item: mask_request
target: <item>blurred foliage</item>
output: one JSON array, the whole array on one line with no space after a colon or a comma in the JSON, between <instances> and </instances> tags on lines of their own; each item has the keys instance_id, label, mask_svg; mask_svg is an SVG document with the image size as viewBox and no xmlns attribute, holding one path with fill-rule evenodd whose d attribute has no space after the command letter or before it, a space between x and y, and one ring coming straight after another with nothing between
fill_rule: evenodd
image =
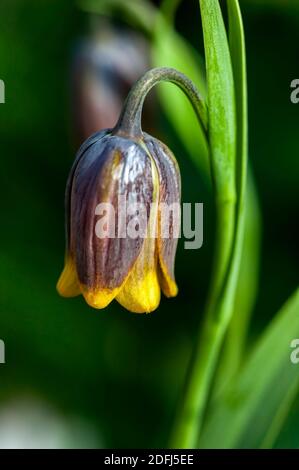
<instances>
[{"instance_id":1,"label":"blurred foliage","mask_svg":"<svg viewBox=\"0 0 299 470\"><path fill-rule=\"evenodd\" d=\"M56 294L55 285L63 263L64 241L64 210L63 205L65 181L75 152L70 125L70 59L74 41L88 31L88 16L76 7L76 3L64 0L2 0L0 8L0 77L6 83L6 103L0 106L0 127L2 164L1 180L0 311L0 337L6 344L6 365L1 367L0 406L13 397L28 394L50 402L67 416L76 413L96 427L101 437L100 445L116 447L162 447L166 445L176 402L178 398L207 290L213 246L212 202L204 178L199 174L162 110L158 118L159 131L177 156L182 170L184 200L205 202L204 247L197 252L185 250L180 242L176 271L180 292L176 300L162 300L161 307L150 316L130 314L115 303L102 311L95 311L87 307L82 298L63 300ZM264 231L263 235L261 279L250 340L254 339L297 286L298 280L298 124L299 107L290 103L290 81L298 75L297 63L299 34L299 16L295 14L294 2L241 0L246 35L248 68L250 156L259 191ZM201 52L197 3L184 0L180 6L176 24L179 31ZM299 403L295 401L286 426L276 442L279 447L299 447L296 429L299 419Z\"/></svg>"},{"instance_id":2,"label":"blurred foliage","mask_svg":"<svg viewBox=\"0 0 299 470\"><path fill-rule=\"evenodd\" d=\"M295 366L291 362L289 356L289 350L286 346L294 334L299 335L299 289L295 294L288 300L263 334L245 362L239 375L232 385L230 383L222 392L221 397L214 402L208 415L206 427L203 432L199 444L200 448L271 448L275 442L290 408L294 395L298 392L299 376ZM223 426L228 422L230 426Z\"/></svg>"}]
</instances>

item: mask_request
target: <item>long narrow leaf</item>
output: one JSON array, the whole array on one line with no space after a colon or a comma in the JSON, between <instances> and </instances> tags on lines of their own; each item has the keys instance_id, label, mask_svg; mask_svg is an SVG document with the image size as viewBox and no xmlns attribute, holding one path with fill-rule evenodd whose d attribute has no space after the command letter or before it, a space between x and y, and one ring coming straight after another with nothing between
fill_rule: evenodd
<instances>
[{"instance_id":1,"label":"long narrow leaf","mask_svg":"<svg viewBox=\"0 0 299 470\"><path fill-rule=\"evenodd\" d=\"M223 381L227 381L237 370L241 360L250 316L255 300L257 288L259 257L260 231L260 213L252 176L252 174L248 183L245 199L247 164L248 143L247 106L247 87L246 64L245 41L243 25L238 0L227 0L229 23L229 42L234 79L236 102L237 130L237 157L236 178L238 198L237 223L237 231L244 231L244 223L246 224L236 295L234 312L226 340L226 345L221 366L219 370L221 381L217 381L218 388ZM244 220L244 203L247 212L245 223ZM236 233L236 238L244 235Z\"/></svg>"},{"instance_id":2,"label":"long narrow leaf","mask_svg":"<svg viewBox=\"0 0 299 470\"><path fill-rule=\"evenodd\" d=\"M209 125L209 135L211 150L211 159L214 175L214 180L217 198L228 200L235 198L235 169L236 135L235 96L233 81L233 77L230 54L224 25L218 0L200 0L204 38L208 91Z\"/></svg>"},{"instance_id":3,"label":"long narrow leaf","mask_svg":"<svg viewBox=\"0 0 299 470\"><path fill-rule=\"evenodd\" d=\"M208 114L209 118L208 131L210 151L212 176L214 187L217 215L216 244L211 285L205 315L205 324L199 335L194 351L184 396L172 437L171 445L187 448L196 446L199 433L201 429L213 379L225 333L232 314L235 290L235 286L231 281L226 290L226 280L229 274L229 269L234 240L235 224L236 183L235 178L236 136L235 99L231 62L224 22L218 0L200 0L201 13L203 29L208 89ZM233 263L231 271L236 272L237 262Z\"/></svg>"},{"instance_id":4,"label":"long narrow leaf","mask_svg":"<svg viewBox=\"0 0 299 470\"><path fill-rule=\"evenodd\" d=\"M252 174L248 170L248 179L246 197L246 207L245 230L241 260L236 291L236 295L233 316L227 334L216 381L214 388L214 397L221 393L222 388L237 372L243 361L246 348L247 332L252 312L255 306L259 283L260 252L261 246L261 227L262 223L259 202Z\"/></svg>"},{"instance_id":5,"label":"long narrow leaf","mask_svg":"<svg viewBox=\"0 0 299 470\"><path fill-rule=\"evenodd\" d=\"M293 339L299 337L299 288L282 308L264 333L252 352L246 364L234 383L227 388L218 402L210 411L208 420L202 433L199 443L200 447L207 448L252 448L265 447L270 430L277 435L283 423L285 414L284 410L289 407L299 386L299 374L298 365L291 364L290 355L290 344ZM273 434L270 440L273 441Z\"/></svg>"}]
</instances>

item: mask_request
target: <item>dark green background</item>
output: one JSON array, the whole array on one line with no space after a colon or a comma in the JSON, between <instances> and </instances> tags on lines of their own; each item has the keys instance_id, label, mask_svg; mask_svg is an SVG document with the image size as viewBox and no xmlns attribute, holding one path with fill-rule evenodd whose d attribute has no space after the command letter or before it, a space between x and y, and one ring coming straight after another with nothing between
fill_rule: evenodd
<instances>
[{"instance_id":1,"label":"dark green background","mask_svg":"<svg viewBox=\"0 0 299 470\"><path fill-rule=\"evenodd\" d=\"M64 187L75 150L71 131L69 97L69 66L73 41L86 29L86 16L77 10L74 3L66 0L2 0L0 8L0 77L6 83L6 103L0 105L1 193L0 270L0 336L6 343L6 365L0 365L0 408L13 399L28 395L50 403L67 418L73 415L81 416L98 429L100 445L116 447L165 447L203 305L209 278L213 244L212 204L195 169L170 131L167 122L160 115L159 124L181 165L185 200L205 201L205 231L204 248L195 252L179 249L176 272L180 293L176 299L162 301L158 310L149 316L130 314L114 302L102 312L89 308L80 297L68 300L60 298L56 292L55 285L63 264L64 248ZM290 81L299 77L299 9L294 2L263 1L241 1L245 26L248 58L250 157L257 184L263 219L263 232L260 287L250 337L256 336L298 284L298 261L299 106L290 102ZM192 2L182 1L177 27L196 46L202 43L197 1ZM299 447L296 426L299 421L299 406L294 406L293 414L280 441L280 446Z\"/></svg>"}]
</instances>

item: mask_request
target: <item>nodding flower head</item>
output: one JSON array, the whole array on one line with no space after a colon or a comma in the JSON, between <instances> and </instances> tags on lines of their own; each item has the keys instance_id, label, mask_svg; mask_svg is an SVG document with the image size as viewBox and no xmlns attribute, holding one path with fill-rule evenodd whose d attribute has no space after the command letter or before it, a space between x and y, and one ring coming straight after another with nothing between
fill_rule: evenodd
<instances>
[{"instance_id":1,"label":"nodding flower head","mask_svg":"<svg viewBox=\"0 0 299 470\"><path fill-rule=\"evenodd\" d=\"M143 132L141 128L141 115L144 98L150 89L157 83L163 80L173 82L183 89L198 112L203 113L201 99L192 83L183 75L173 69L162 68L149 71L137 82L129 94L116 127L99 132L90 137L80 148L71 170L66 189L66 233L67 241L65 266L57 285L58 292L63 296L70 297L82 294L89 305L95 308L105 308L114 298L127 309L135 313L151 312L158 307L160 300L160 289L168 297L174 297L178 291L174 275L174 261L180 229L180 175L177 163L172 153L163 143Z\"/></svg>"},{"instance_id":2,"label":"nodding flower head","mask_svg":"<svg viewBox=\"0 0 299 470\"><path fill-rule=\"evenodd\" d=\"M68 297L82 293L89 305L96 308L104 308L115 298L119 303L132 312L150 312L158 307L160 299L160 287L166 296L171 297L177 295L177 288L174 277L174 262L177 240L178 227L173 227L173 223L179 224L179 218L171 215L168 235L162 238L162 203L169 205L180 202L180 178L178 166L174 157L164 144L146 134L138 141L115 134L109 130L97 133L85 142L78 153L70 174L66 190L67 246L65 267L58 282L58 290L61 295ZM101 210L102 212L102 235L99 228ZM140 213L144 207L143 220ZM109 211L109 205L114 210Z\"/></svg>"}]
</instances>

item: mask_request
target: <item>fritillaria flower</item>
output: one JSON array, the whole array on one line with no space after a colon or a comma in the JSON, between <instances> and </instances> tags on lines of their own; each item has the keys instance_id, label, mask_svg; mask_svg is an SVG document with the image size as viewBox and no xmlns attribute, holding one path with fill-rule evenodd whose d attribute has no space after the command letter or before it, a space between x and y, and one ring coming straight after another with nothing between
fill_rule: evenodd
<instances>
[{"instance_id":1,"label":"fritillaria flower","mask_svg":"<svg viewBox=\"0 0 299 470\"><path fill-rule=\"evenodd\" d=\"M65 267L58 282L58 291L63 296L74 296L82 293L88 304L96 308L105 308L114 298L122 305L130 311L139 313L150 312L158 307L160 300L160 286L166 296L171 297L177 295L177 288L174 277L174 261L177 242L177 238L161 239L161 228L159 224L159 203L180 202L180 178L178 166L175 159L167 147L157 140L147 135L136 141L129 137L107 130L96 134L86 141L80 149L70 174L66 192L67 218L67 250ZM119 206L119 201L128 207L145 207L146 234L142 233L133 238L126 232L119 237L120 227L118 213L124 208ZM101 202L110 203L115 210L110 216L114 219L110 221L115 228L113 236L99 237L96 230L97 216L97 208ZM124 228L134 224L136 214L125 214ZM150 227L152 232L148 233Z\"/></svg>"},{"instance_id":2,"label":"fritillaria flower","mask_svg":"<svg viewBox=\"0 0 299 470\"><path fill-rule=\"evenodd\" d=\"M169 211L166 225L161 208L167 207L180 206L180 175L178 165L171 151L161 142L141 130L141 116L144 99L150 89L157 83L163 80L175 83L186 93L197 112L202 112L200 98L192 83L183 75L173 69L162 68L149 71L137 82L129 94L118 122L115 128L101 131L91 136L80 148L70 173L66 190L66 234L67 240L65 266L57 285L58 292L63 296L70 297L82 294L89 305L95 308L105 308L114 298L127 309L135 313L151 312L158 307L160 300L160 289L168 297L176 296L178 290L174 275L175 254L180 230L180 214ZM103 204L114 209L102 211ZM136 219L136 215L142 211L144 216ZM122 214L124 205L130 209ZM99 224L104 230L99 231ZM131 207L139 209L134 212Z\"/></svg>"}]
</instances>

